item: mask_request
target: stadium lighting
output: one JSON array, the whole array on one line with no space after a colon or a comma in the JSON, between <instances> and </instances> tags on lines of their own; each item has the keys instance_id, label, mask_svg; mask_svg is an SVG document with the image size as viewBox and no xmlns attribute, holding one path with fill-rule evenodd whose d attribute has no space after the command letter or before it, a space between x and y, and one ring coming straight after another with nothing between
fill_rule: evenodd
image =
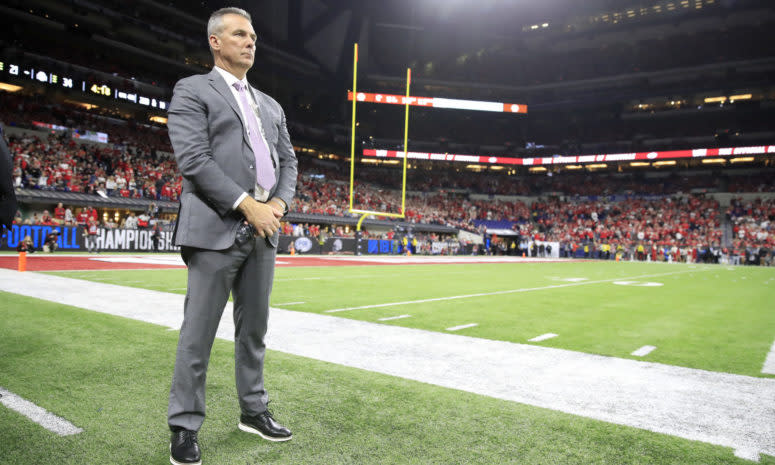
<instances>
[{"instance_id":1,"label":"stadium lighting","mask_svg":"<svg viewBox=\"0 0 775 465\"><path fill-rule=\"evenodd\" d=\"M570 170L578 170L583 168L582 165L569 165L565 167L565 169Z\"/></svg>"},{"instance_id":2,"label":"stadium lighting","mask_svg":"<svg viewBox=\"0 0 775 465\"><path fill-rule=\"evenodd\" d=\"M722 164L726 163L726 160L722 158L713 158L709 159L703 159L702 162L704 164Z\"/></svg>"},{"instance_id":3,"label":"stadium lighting","mask_svg":"<svg viewBox=\"0 0 775 465\"><path fill-rule=\"evenodd\" d=\"M631 162L630 165L632 167L646 167L651 166L651 164L647 162Z\"/></svg>"},{"instance_id":4,"label":"stadium lighting","mask_svg":"<svg viewBox=\"0 0 775 465\"><path fill-rule=\"evenodd\" d=\"M734 103L737 100L748 100L752 98L752 94L741 94L739 95L733 95L729 97L730 103Z\"/></svg>"},{"instance_id":5,"label":"stadium lighting","mask_svg":"<svg viewBox=\"0 0 775 465\"><path fill-rule=\"evenodd\" d=\"M0 90L2 90L8 92L16 92L20 90L22 90L22 88L23 87L14 85L1 82L0 83Z\"/></svg>"},{"instance_id":6,"label":"stadium lighting","mask_svg":"<svg viewBox=\"0 0 775 465\"><path fill-rule=\"evenodd\" d=\"M540 166L538 167L533 167L529 168L529 171L532 172L546 172L547 170L547 168Z\"/></svg>"},{"instance_id":7,"label":"stadium lighting","mask_svg":"<svg viewBox=\"0 0 775 465\"><path fill-rule=\"evenodd\" d=\"M607 164L603 163L598 163L600 164L592 164L585 166L589 169L598 169L607 168Z\"/></svg>"},{"instance_id":8,"label":"stadium lighting","mask_svg":"<svg viewBox=\"0 0 775 465\"><path fill-rule=\"evenodd\" d=\"M716 97L708 97L704 99L705 104L706 103L722 103L726 101L726 97L724 96L720 96Z\"/></svg>"},{"instance_id":9,"label":"stadium lighting","mask_svg":"<svg viewBox=\"0 0 775 465\"><path fill-rule=\"evenodd\" d=\"M674 160L667 160L663 161L658 161L653 163L653 166L671 166L676 165L676 161Z\"/></svg>"},{"instance_id":10,"label":"stadium lighting","mask_svg":"<svg viewBox=\"0 0 775 465\"><path fill-rule=\"evenodd\" d=\"M99 108L99 106L97 105L84 102L77 101L71 100L65 100L65 102L73 105L78 106L87 110L91 110L95 108Z\"/></svg>"},{"instance_id":11,"label":"stadium lighting","mask_svg":"<svg viewBox=\"0 0 775 465\"><path fill-rule=\"evenodd\" d=\"M742 157L738 158L734 158L730 160L731 163L746 162L751 162L755 160L754 157Z\"/></svg>"}]
</instances>

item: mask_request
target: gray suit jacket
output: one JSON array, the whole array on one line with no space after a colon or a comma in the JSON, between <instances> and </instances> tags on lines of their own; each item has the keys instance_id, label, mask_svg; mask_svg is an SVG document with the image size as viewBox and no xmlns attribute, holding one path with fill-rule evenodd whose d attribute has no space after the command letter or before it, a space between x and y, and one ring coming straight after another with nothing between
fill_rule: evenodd
<instances>
[{"instance_id":1,"label":"gray suit jacket","mask_svg":"<svg viewBox=\"0 0 775 465\"><path fill-rule=\"evenodd\" d=\"M243 192L254 195L256 176L255 158L251 148L240 108L222 76L214 69L210 74L192 76L182 79L176 84L168 113L168 129L178 166L183 178L180 212L176 226L175 244L213 250L223 250L232 246L242 216L231 208ZM297 161L287 130L284 112L275 100L250 86L257 103L265 137L269 147L275 169L276 182L270 193L270 197L279 197L290 207L295 192L297 173ZM271 245L276 247L278 238L277 234L267 239Z\"/></svg>"}]
</instances>

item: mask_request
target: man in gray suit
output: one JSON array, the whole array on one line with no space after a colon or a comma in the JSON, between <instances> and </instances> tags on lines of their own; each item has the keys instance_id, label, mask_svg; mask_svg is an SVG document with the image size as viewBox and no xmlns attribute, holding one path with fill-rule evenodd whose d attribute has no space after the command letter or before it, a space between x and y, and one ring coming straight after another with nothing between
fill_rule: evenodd
<instances>
[{"instance_id":1,"label":"man in gray suit","mask_svg":"<svg viewBox=\"0 0 775 465\"><path fill-rule=\"evenodd\" d=\"M291 440L291 431L277 423L267 409L268 397L262 380L270 293L272 285L280 218L286 213L294 195L297 175L297 161L290 141L283 110L275 100L251 87L244 78L254 62L256 36L248 13L238 8L225 8L214 12L208 23L209 44L216 64L212 72L183 79L176 84L169 109L168 129L183 183L180 211L175 233L175 241L188 268L188 285L168 408L168 423L172 431L170 460L172 464L197 464L201 462L197 434L205 418L205 379L211 349L221 315L231 291L234 299L236 385L242 414L238 428L272 441Z\"/></svg>"}]
</instances>

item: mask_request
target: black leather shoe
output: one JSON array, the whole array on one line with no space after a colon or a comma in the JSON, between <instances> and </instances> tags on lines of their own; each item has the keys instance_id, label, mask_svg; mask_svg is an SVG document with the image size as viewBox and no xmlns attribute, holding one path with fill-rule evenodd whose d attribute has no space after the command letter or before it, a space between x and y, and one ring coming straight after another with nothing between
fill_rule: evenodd
<instances>
[{"instance_id":1,"label":"black leather shoe","mask_svg":"<svg viewBox=\"0 0 775 465\"><path fill-rule=\"evenodd\" d=\"M174 465L201 465L201 454L198 444L197 431L180 429L172 432L170 444L170 463Z\"/></svg>"},{"instance_id":2,"label":"black leather shoe","mask_svg":"<svg viewBox=\"0 0 775 465\"><path fill-rule=\"evenodd\" d=\"M286 441L292 439L292 434L289 429L281 425L274 420L271 412L268 410L255 416L250 416L242 414L240 418L239 429L243 431L258 435L267 440L272 441Z\"/></svg>"}]
</instances>

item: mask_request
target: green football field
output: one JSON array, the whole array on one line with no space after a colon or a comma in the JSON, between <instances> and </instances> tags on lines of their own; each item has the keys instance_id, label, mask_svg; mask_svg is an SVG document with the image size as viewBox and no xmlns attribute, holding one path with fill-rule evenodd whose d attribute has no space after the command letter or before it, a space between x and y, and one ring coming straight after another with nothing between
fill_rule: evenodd
<instances>
[{"instance_id":1,"label":"green football field","mask_svg":"<svg viewBox=\"0 0 775 465\"><path fill-rule=\"evenodd\" d=\"M278 267L272 301L273 307L466 336L534 345L773 380L761 371L775 338L775 270L763 268L641 263L570 262L318 267ZM216 339L209 371L207 393L208 417L200 434L204 464L314 463L378 464L703 464L754 463L734 456L733 449L489 397L274 351L269 352L265 376L276 416L294 429L294 440L280 444L262 442L237 430L238 408L234 386L233 343ZM85 429L78 435L59 437L13 411L0 407L0 464L66 463L71 464L168 463L165 409L178 333L160 326L9 293L0 293L0 386ZM57 276L185 294L186 270L100 271L55 272ZM630 355L643 346L656 347L645 356ZM760 463L775 464L775 458L763 455ZM528 340L546 334L557 335L537 342Z\"/></svg>"},{"instance_id":2,"label":"green football field","mask_svg":"<svg viewBox=\"0 0 775 465\"><path fill-rule=\"evenodd\" d=\"M542 341L541 345L623 358L647 344L658 348L646 357L649 361L730 373L761 376L761 367L775 337L775 268L644 263L578 262L573 263L521 263L308 267L277 267L271 306L292 310L327 314L374 322L394 316L411 316L381 323L438 331L475 322L478 326L455 331L469 336L522 343L542 334L555 333L558 337ZM62 276L185 294L186 270L104 271L79 271L55 273Z\"/></svg>"}]
</instances>

